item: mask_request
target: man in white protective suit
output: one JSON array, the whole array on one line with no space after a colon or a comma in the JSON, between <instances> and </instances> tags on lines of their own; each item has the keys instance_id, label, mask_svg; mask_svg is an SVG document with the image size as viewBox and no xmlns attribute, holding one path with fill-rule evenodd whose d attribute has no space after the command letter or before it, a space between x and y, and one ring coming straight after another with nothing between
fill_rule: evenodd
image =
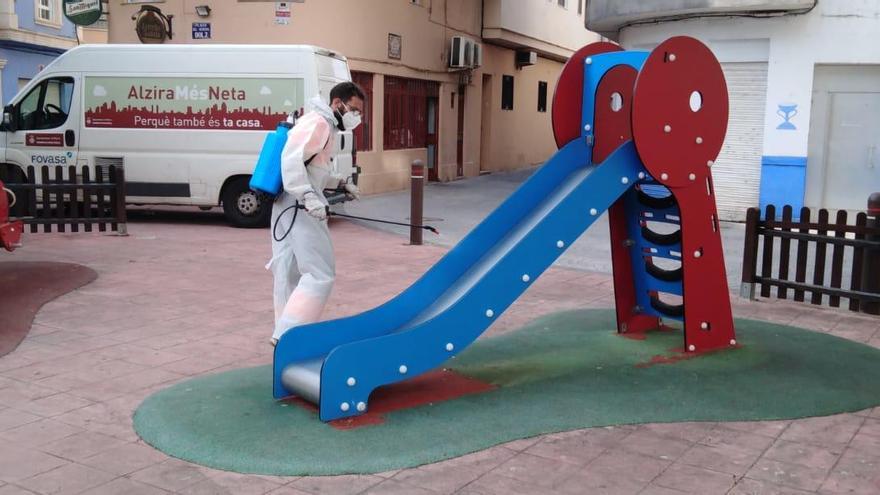
<instances>
[{"instance_id":1,"label":"man in white protective suit","mask_svg":"<svg viewBox=\"0 0 880 495\"><path fill-rule=\"evenodd\" d=\"M328 204L322 190L343 187L347 194L355 199L359 198L359 189L348 179L332 173L331 159L339 130L352 130L360 124L365 95L359 86L351 82L341 82L331 89L329 106L319 95L310 100L310 111L304 114L290 131L281 156L283 190L273 203L271 224L272 236L272 258L267 266L274 278L275 328L270 342L274 346L284 333L293 327L318 321L329 297L335 278L335 259L327 221Z\"/></svg>"}]
</instances>

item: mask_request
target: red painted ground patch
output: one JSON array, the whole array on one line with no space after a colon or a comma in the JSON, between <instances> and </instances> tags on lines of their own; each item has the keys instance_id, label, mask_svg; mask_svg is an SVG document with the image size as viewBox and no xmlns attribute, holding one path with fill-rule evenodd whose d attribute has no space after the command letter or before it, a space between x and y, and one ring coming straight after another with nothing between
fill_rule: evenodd
<instances>
[{"instance_id":1,"label":"red painted ground patch","mask_svg":"<svg viewBox=\"0 0 880 495\"><path fill-rule=\"evenodd\" d=\"M666 333L680 330L665 325L661 325L661 327L649 330L636 332L618 333L622 337L633 340L646 340L649 333L660 332Z\"/></svg>"},{"instance_id":2,"label":"red painted ground patch","mask_svg":"<svg viewBox=\"0 0 880 495\"><path fill-rule=\"evenodd\" d=\"M333 421L328 423L336 429L345 430L384 423L385 414L399 410L450 400L467 395L482 393L496 388L495 386L448 370L437 370L412 379L377 389L370 397L368 412L360 416ZM298 398L285 400L317 413L317 406Z\"/></svg>"},{"instance_id":3,"label":"red painted ground patch","mask_svg":"<svg viewBox=\"0 0 880 495\"><path fill-rule=\"evenodd\" d=\"M723 349L718 349L706 352L685 352L683 348L673 348L668 351L674 354L668 355L656 355L652 357L650 361L636 364L636 368L644 368L660 364L674 364L678 362L718 352L727 352L741 347L739 344L731 347Z\"/></svg>"},{"instance_id":4,"label":"red painted ground patch","mask_svg":"<svg viewBox=\"0 0 880 495\"><path fill-rule=\"evenodd\" d=\"M30 329L34 316L41 306L57 297L89 283L97 278L97 272L84 266L70 263L46 262L24 262L11 261L0 263L0 339L0 357L14 350L24 338Z\"/></svg>"}]
</instances>

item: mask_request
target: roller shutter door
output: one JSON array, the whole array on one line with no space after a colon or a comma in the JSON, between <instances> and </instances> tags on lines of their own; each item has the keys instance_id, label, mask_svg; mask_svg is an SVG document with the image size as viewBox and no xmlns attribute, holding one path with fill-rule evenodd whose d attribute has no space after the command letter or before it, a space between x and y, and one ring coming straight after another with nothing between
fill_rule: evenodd
<instances>
[{"instance_id":1,"label":"roller shutter door","mask_svg":"<svg viewBox=\"0 0 880 495\"><path fill-rule=\"evenodd\" d=\"M749 207L757 207L759 203L763 134L764 112L766 97L767 63L726 63L722 64L728 87L730 106L728 127L725 142L713 168L713 175L719 218L723 220L744 221L746 212Z\"/></svg>"}]
</instances>

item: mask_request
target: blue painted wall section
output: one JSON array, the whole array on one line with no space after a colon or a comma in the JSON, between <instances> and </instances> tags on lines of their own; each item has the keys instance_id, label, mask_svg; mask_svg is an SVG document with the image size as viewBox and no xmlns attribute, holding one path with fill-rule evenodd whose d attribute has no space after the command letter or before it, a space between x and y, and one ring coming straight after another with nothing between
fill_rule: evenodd
<instances>
[{"instance_id":1,"label":"blue painted wall section","mask_svg":"<svg viewBox=\"0 0 880 495\"><path fill-rule=\"evenodd\" d=\"M7 105L18 92L20 79L33 79L39 71L68 49L76 45L76 28L63 14L61 10L57 13L61 21L60 26L47 25L35 23L35 0L25 1L15 1L15 16L7 19L15 19L18 23L4 33L0 33L0 59L7 61L0 74L2 78L2 104Z\"/></svg>"},{"instance_id":2,"label":"blue painted wall section","mask_svg":"<svg viewBox=\"0 0 880 495\"><path fill-rule=\"evenodd\" d=\"M781 206L788 204L792 206L795 214L798 214L804 203L806 169L807 157L799 156L763 156L759 203L762 211L770 204L776 205L781 215Z\"/></svg>"}]
</instances>

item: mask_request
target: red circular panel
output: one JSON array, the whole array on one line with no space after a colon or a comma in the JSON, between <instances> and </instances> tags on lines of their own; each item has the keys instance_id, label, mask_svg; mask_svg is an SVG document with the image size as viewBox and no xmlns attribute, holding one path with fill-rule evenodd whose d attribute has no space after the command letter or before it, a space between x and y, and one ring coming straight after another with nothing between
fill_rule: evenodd
<instances>
[{"instance_id":1,"label":"red circular panel","mask_svg":"<svg viewBox=\"0 0 880 495\"><path fill-rule=\"evenodd\" d=\"M626 65L618 65L607 71L598 84L596 91L596 96L594 121L594 139L592 163L601 163L615 150L626 141L632 139L631 110L633 89L637 74L636 68Z\"/></svg>"},{"instance_id":2,"label":"red circular panel","mask_svg":"<svg viewBox=\"0 0 880 495\"><path fill-rule=\"evenodd\" d=\"M728 92L720 64L708 48L696 39L682 36L668 39L652 51L639 74L634 88L632 121L634 142L642 162L655 179L669 186L676 187L686 186L699 179L705 180L709 172L706 162L715 160L723 144L728 123ZM692 97L701 100L696 111L692 109Z\"/></svg>"},{"instance_id":3,"label":"red circular panel","mask_svg":"<svg viewBox=\"0 0 880 495\"><path fill-rule=\"evenodd\" d=\"M552 126L557 147L561 148L566 144L580 136L581 117L584 87L584 60L588 57L602 53L623 50L618 45L608 42L595 42L581 48L571 56L564 66L557 82L552 101L551 112Z\"/></svg>"}]
</instances>

